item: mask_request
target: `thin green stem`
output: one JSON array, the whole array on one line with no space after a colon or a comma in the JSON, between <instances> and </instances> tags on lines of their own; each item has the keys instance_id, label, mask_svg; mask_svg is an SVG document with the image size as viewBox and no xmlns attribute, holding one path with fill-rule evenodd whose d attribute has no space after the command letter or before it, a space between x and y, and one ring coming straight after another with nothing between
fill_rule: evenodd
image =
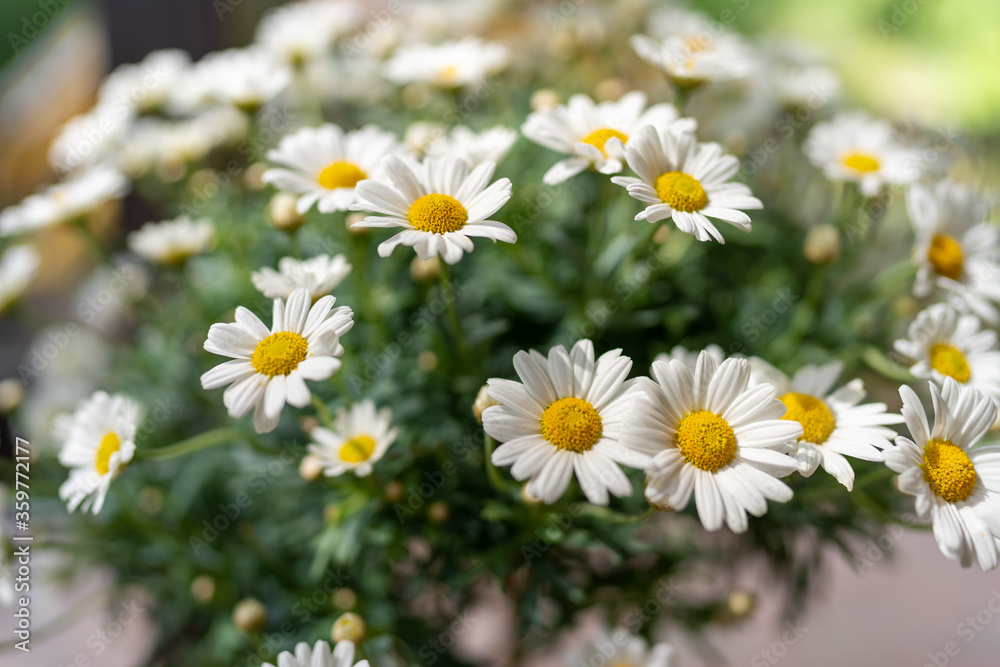
<instances>
[{"instance_id":1,"label":"thin green stem","mask_svg":"<svg viewBox=\"0 0 1000 667\"><path fill-rule=\"evenodd\" d=\"M137 449L135 459L142 460L167 459L185 455L220 444L247 439L245 434L240 430L233 428L220 428L207 431L172 445L165 447L153 449Z\"/></svg>"},{"instance_id":2,"label":"thin green stem","mask_svg":"<svg viewBox=\"0 0 1000 667\"><path fill-rule=\"evenodd\" d=\"M593 505L587 504L583 506L583 514L596 518L608 523L623 524L639 523L644 521L656 513L656 509L651 506L642 512L634 515L620 513L610 509Z\"/></svg>"},{"instance_id":3,"label":"thin green stem","mask_svg":"<svg viewBox=\"0 0 1000 667\"><path fill-rule=\"evenodd\" d=\"M469 358L460 318L457 307L457 299L453 283L451 280L446 262L439 256L441 296L445 301L447 306L448 316L459 358L462 364L463 370L469 371L467 363Z\"/></svg>"},{"instance_id":4,"label":"thin green stem","mask_svg":"<svg viewBox=\"0 0 1000 667\"><path fill-rule=\"evenodd\" d=\"M111 266L111 258L109 253L87 224L86 218L80 217L74 223L79 230L82 238L98 262L98 263Z\"/></svg>"},{"instance_id":5,"label":"thin green stem","mask_svg":"<svg viewBox=\"0 0 1000 667\"><path fill-rule=\"evenodd\" d=\"M497 468L493 465L491 460L493 452L495 448L495 441L488 435L484 435L484 462L490 482L495 489L502 492L506 492L506 486Z\"/></svg>"},{"instance_id":6,"label":"thin green stem","mask_svg":"<svg viewBox=\"0 0 1000 667\"><path fill-rule=\"evenodd\" d=\"M323 423L327 428L334 429L334 422L331 414L320 398L314 394L311 397L312 403L318 415Z\"/></svg>"}]
</instances>

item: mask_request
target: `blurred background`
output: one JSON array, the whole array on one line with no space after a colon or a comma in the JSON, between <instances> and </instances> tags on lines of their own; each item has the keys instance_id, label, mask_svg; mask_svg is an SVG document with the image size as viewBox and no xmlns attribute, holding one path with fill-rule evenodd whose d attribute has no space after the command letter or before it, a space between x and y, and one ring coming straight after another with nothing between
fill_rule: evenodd
<instances>
[{"instance_id":1,"label":"blurred background","mask_svg":"<svg viewBox=\"0 0 1000 667\"><path fill-rule=\"evenodd\" d=\"M869 559L859 563L834 558L828 581L792 642L787 641L789 630L779 618L780 601L761 597L745 622L715 629L709 638L721 655L705 654L683 637L672 637L682 656L680 667L702 664L765 665L831 665L862 664L996 667L1000 645L1000 575L961 570L942 558L930 534L887 536L886 545L872 545ZM971 137L992 157L1000 143L1000 4L994 0L848 0L820 3L810 0L709 0L689 3L733 28L762 38L791 37L814 48L841 74L847 106L865 107L895 120L919 122ZM2 0L0 14L0 207L12 204L54 178L45 156L51 140L65 120L92 107L99 81L117 64L135 62L154 49L179 46L197 58L210 51L248 43L260 15L277 2L260 0ZM37 628L58 617L67 600L94 596L94 610L90 616L58 620L49 636L37 635L31 655L0 653L0 665L67 666L119 612L97 612L106 576L97 573L71 590L43 582L34 597ZM79 275L75 240L56 233L46 236L45 265L33 290L36 307L59 310L62 287ZM129 667L144 663L154 620L142 615L99 653L89 650L98 665ZM28 334L0 321L0 378L12 375ZM134 228L152 216L132 197L125 202L125 227ZM997 160L987 159L978 181L996 184ZM11 618L0 618L0 644L10 636ZM57 564L36 563L36 578ZM482 622L491 622L488 609L481 614ZM744 574L752 582L753 569Z\"/></svg>"}]
</instances>

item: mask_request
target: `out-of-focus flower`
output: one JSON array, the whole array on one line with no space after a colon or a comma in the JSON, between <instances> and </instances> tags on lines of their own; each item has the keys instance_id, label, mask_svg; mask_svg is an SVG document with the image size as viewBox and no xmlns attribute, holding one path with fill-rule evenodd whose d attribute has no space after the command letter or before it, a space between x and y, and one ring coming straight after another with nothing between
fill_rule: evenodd
<instances>
[{"instance_id":1,"label":"out-of-focus flower","mask_svg":"<svg viewBox=\"0 0 1000 667\"><path fill-rule=\"evenodd\" d=\"M634 400L628 393L634 382L625 380L633 363L618 350L609 351L595 361L593 343L585 339L577 342L569 353L563 346L552 347L547 358L535 351L519 351L512 361L521 383L495 377L488 381L489 393L498 404L482 411L485 432L502 444L493 452L492 463L497 466L511 466L511 475L519 481L528 480L527 493L548 503L553 503L565 493L574 475L588 500L595 505L608 505L610 494L621 498L632 493L632 484L618 464L643 468L649 459L640 452L626 448L620 443L626 427L626 412Z\"/></svg>"},{"instance_id":2,"label":"out-of-focus flower","mask_svg":"<svg viewBox=\"0 0 1000 667\"><path fill-rule=\"evenodd\" d=\"M265 296L271 298L288 298L295 289L306 288L314 301L326 295L339 284L350 272L352 267L346 260L345 255L320 255L301 261L291 257L279 259L278 272L269 267L264 267L253 273L251 277L254 286Z\"/></svg>"},{"instance_id":3,"label":"out-of-focus flower","mask_svg":"<svg viewBox=\"0 0 1000 667\"><path fill-rule=\"evenodd\" d=\"M647 126L677 133L695 131L696 121L689 118L680 118L672 105L658 104L646 108L646 94L640 91L631 91L615 102L596 103L584 94L574 95L566 105L532 112L522 127L522 133L531 140L547 148L572 156L555 164L544 176L544 183L559 184L589 167L606 174L619 173L624 167L625 145Z\"/></svg>"},{"instance_id":4,"label":"out-of-focus flower","mask_svg":"<svg viewBox=\"0 0 1000 667\"><path fill-rule=\"evenodd\" d=\"M126 194L129 188L128 180L117 170L103 164L87 170L66 181L51 186L42 192L28 196L21 203L7 208L0 212L0 237L22 233L79 220L107 201L120 198Z\"/></svg>"},{"instance_id":5,"label":"out-of-focus flower","mask_svg":"<svg viewBox=\"0 0 1000 667\"><path fill-rule=\"evenodd\" d=\"M907 208L915 235L913 257L918 270L913 294L921 297L929 295L935 285L949 293L954 304L975 313L991 324L997 324L1000 299L1000 230L988 221L988 205L969 188L944 180L932 190L916 183L907 191Z\"/></svg>"},{"instance_id":6,"label":"out-of-focus flower","mask_svg":"<svg viewBox=\"0 0 1000 667\"><path fill-rule=\"evenodd\" d=\"M230 105L247 112L253 112L279 95L291 83L292 75L290 68L280 62L270 53L258 47L249 47L241 49L235 48L210 53L195 64L191 71L178 82L174 97L177 108L182 111L190 111L214 105Z\"/></svg>"},{"instance_id":7,"label":"out-of-focus flower","mask_svg":"<svg viewBox=\"0 0 1000 667\"><path fill-rule=\"evenodd\" d=\"M95 515L102 509L110 484L131 460L135 450L135 437L144 412L139 404L124 395L111 395L99 390L84 402L73 415L63 415L55 421L54 434L63 444L59 456L60 463L70 469L70 476L59 488L60 498L66 501L70 513L82 504L83 511L92 510Z\"/></svg>"},{"instance_id":8,"label":"out-of-focus flower","mask_svg":"<svg viewBox=\"0 0 1000 667\"><path fill-rule=\"evenodd\" d=\"M40 255L34 247L29 245L20 245L9 248L0 255L0 313L4 312L8 307L19 299L27 290L36 276L40 263Z\"/></svg>"},{"instance_id":9,"label":"out-of-focus flower","mask_svg":"<svg viewBox=\"0 0 1000 667\"><path fill-rule=\"evenodd\" d=\"M277 149L269 151L267 155L270 160L284 166L267 170L263 176L264 181L286 191L300 193L297 209L303 214L315 204L320 212L327 213L347 209L357 201L355 186L363 179L380 177L383 171L380 166L382 158L399 148L396 136L373 125L345 133L338 125L328 123L316 128L304 128L283 138Z\"/></svg>"},{"instance_id":10,"label":"out-of-focus flower","mask_svg":"<svg viewBox=\"0 0 1000 667\"><path fill-rule=\"evenodd\" d=\"M943 554L967 567L974 563L985 572L996 568L998 561L998 537L1000 530L1000 475L996 466L1000 458L1000 447L978 445L997 417L997 408L990 398L971 388L961 388L952 378L946 378L941 389L931 382L930 390L934 408L934 422L932 426L918 397L908 386L901 387L902 411L911 437L897 436L894 446L885 452L886 466L900 474L898 482L899 491L915 497L916 512L921 519L932 521L934 535Z\"/></svg>"},{"instance_id":11,"label":"out-of-focus flower","mask_svg":"<svg viewBox=\"0 0 1000 667\"><path fill-rule=\"evenodd\" d=\"M920 171L915 152L903 147L889 123L871 118L865 114L854 112L840 114L832 120L817 124L809 134L803 149L810 161L830 180L857 182L864 197L874 197L887 185L910 183L918 177Z\"/></svg>"},{"instance_id":12,"label":"out-of-focus flower","mask_svg":"<svg viewBox=\"0 0 1000 667\"><path fill-rule=\"evenodd\" d=\"M423 82L447 89L459 88L482 82L489 75L500 71L505 68L509 60L509 51L505 46L494 42L486 42L474 37L467 37L457 41L449 41L434 45L418 44L400 46L385 65L386 78L398 84Z\"/></svg>"},{"instance_id":13,"label":"out-of-focus flower","mask_svg":"<svg viewBox=\"0 0 1000 667\"><path fill-rule=\"evenodd\" d=\"M696 369L698 357L702 354L702 350L690 350L682 345L677 345L672 348L668 354L659 354L653 360L667 362L674 360L679 361L687 367L689 371L693 373ZM719 345L711 344L704 349L704 352L710 355L718 366L727 358L724 351Z\"/></svg>"},{"instance_id":14,"label":"out-of-focus flower","mask_svg":"<svg viewBox=\"0 0 1000 667\"><path fill-rule=\"evenodd\" d=\"M724 154L721 146L715 143L698 143L691 132L676 133L669 130L646 127L625 146L625 157L630 167L641 178L613 177L613 182L626 188L631 196L648 205L634 218L652 223L669 218L682 231L692 235L700 241L714 240L724 244L724 238L708 217L720 219L746 232L751 230L750 217L742 211L764 207L745 184L728 181L739 169L739 160L734 156Z\"/></svg>"},{"instance_id":15,"label":"out-of-focus flower","mask_svg":"<svg viewBox=\"0 0 1000 667\"><path fill-rule=\"evenodd\" d=\"M208 219L192 220L185 215L175 219L156 222L147 222L138 230L129 234L128 239L129 249L144 258L161 265L174 265L183 263L191 256L207 252L213 248L217 239L215 228Z\"/></svg>"},{"instance_id":16,"label":"out-of-focus flower","mask_svg":"<svg viewBox=\"0 0 1000 667\"><path fill-rule=\"evenodd\" d=\"M517 132L509 127L496 126L478 133L464 126L454 127L448 137L440 136L426 147L425 154L434 157L457 157L466 161L472 169L485 162L500 163L506 156L517 139Z\"/></svg>"},{"instance_id":17,"label":"out-of-focus flower","mask_svg":"<svg viewBox=\"0 0 1000 667\"><path fill-rule=\"evenodd\" d=\"M271 9L262 17L255 34L255 42L284 63L297 67L315 60L328 51L340 37L355 29L363 17L362 6L352 0L320 0L308 2L294 2Z\"/></svg>"},{"instance_id":18,"label":"out-of-focus flower","mask_svg":"<svg viewBox=\"0 0 1000 667\"><path fill-rule=\"evenodd\" d=\"M693 373L679 360L657 361L652 364L652 378L638 379L645 399L636 404L622 443L652 460L647 471L646 496L650 503L683 509L694 495L699 518L706 530L717 531L724 523L735 533L748 530L748 513L758 517L767 512L767 500L786 502L792 498L792 490L778 479L797 470L797 461L787 454L804 431L800 423L781 419L786 407L775 398L775 387L766 385L749 388L750 364L746 359L728 359L719 365L709 352L702 352Z\"/></svg>"},{"instance_id":19,"label":"out-of-focus flower","mask_svg":"<svg viewBox=\"0 0 1000 667\"><path fill-rule=\"evenodd\" d=\"M93 166L108 160L112 160L119 150L130 128L131 119L123 109L117 113L112 109L97 107L86 113L73 117L63 125L50 147L48 157L50 165L59 172L64 173Z\"/></svg>"},{"instance_id":20,"label":"out-of-focus flower","mask_svg":"<svg viewBox=\"0 0 1000 667\"><path fill-rule=\"evenodd\" d=\"M108 75L99 92L98 108L105 110L116 116L128 117L139 114L146 114L164 110L168 105L176 86L189 73L191 65L189 53L178 49L164 49L150 52L140 63L121 65Z\"/></svg>"},{"instance_id":21,"label":"out-of-focus flower","mask_svg":"<svg viewBox=\"0 0 1000 667\"><path fill-rule=\"evenodd\" d=\"M487 162L470 171L466 161L456 158L427 158L420 163L406 156L390 155L384 161L392 186L373 180L362 181L357 187L358 201L352 210L371 211L384 215L367 217L362 221L355 223L354 227L403 227L405 230L378 245L379 256L388 257L399 244L412 246L420 257L426 259L439 255L449 264L456 264L465 253L474 250L473 237L483 237L508 243L516 243L516 234L506 224L486 219L504 205L511 197L511 181L504 178L489 184L495 168L495 163Z\"/></svg>"},{"instance_id":22,"label":"out-of-focus flower","mask_svg":"<svg viewBox=\"0 0 1000 667\"><path fill-rule=\"evenodd\" d=\"M294 654L287 651L278 654L278 667L369 667L369 662L365 660L354 663L355 647L354 643L349 641L338 642L332 654L329 644L324 641L317 641L313 648L303 642L296 645ZM263 667L276 667L269 663L264 663Z\"/></svg>"},{"instance_id":23,"label":"out-of-focus flower","mask_svg":"<svg viewBox=\"0 0 1000 667\"><path fill-rule=\"evenodd\" d=\"M258 317L244 307L237 308L234 323L219 323L212 325L204 347L208 352L233 358L203 374L201 380L203 388L207 390L229 385L223 396L223 402L231 417L241 418L254 409L254 427L258 433L271 432L277 425L285 403L304 408L312 398L305 381L325 381L341 368L340 356L345 352L339 338L353 327L353 312L346 306L334 308L335 298L330 296L323 297L310 307L312 300L308 290L302 287L294 291L287 300L275 299L271 330L267 328Z\"/></svg>"},{"instance_id":24,"label":"out-of-focus flower","mask_svg":"<svg viewBox=\"0 0 1000 667\"><path fill-rule=\"evenodd\" d=\"M603 627L596 636L590 640L583 656L577 662L584 665L598 664L613 667L672 667L676 654L672 646L663 642L651 646L641 637L633 634L624 628L616 628L610 631Z\"/></svg>"},{"instance_id":25,"label":"out-of-focus flower","mask_svg":"<svg viewBox=\"0 0 1000 667\"><path fill-rule=\"evenodd\" d=\"M909 328L907 339L895 340L894 345L895 350L914 362L909 371L918 378L931 379L940 384L947 378L951 378L961 385L975 388L1000 404L1000 357L996 331L982 330L979 319L973 315L960 315L950 306L942 303L934 305L919 313Z\"/></svg>"},{"instance_id":26,"label":"out-of-focus flower","mask_svg":"<svg viewBox=\"0 0 1000 667\"><path fill-rule=\"evenodd\" d=\"M319 458L326 476L333 477L349 471L360 477L371 474L374 464L383 457L386 451L396 438L397 430L393 428L391 411L386 407L377 411L373 401L366 400L355 404L348 410L339 410L333 429L318 426L309 433L313 441L308 448L309 452Z\"/></svg>"},{"instance_id":27,"label":"out-of-focus flower","mask_svg":"<svg viewBox=\"0 0 1000 667\"><path fill-rule=\"evenodd\" d=\"M883 461L882 451L891 446L891 439L897 434L886 425L903 423L902 417L887 412L885 403L859 404L865 395L863 381L855 379L834 391L833 387L842 370L842 363L834 362L822 366L806 365L799 369L791 378L760 358L751 358L751 386L768 383L776 388L778 399L788 408L782 419L796 421L802 425L803 432L791 454L799 463L798 472L805 477L811 476L820 465L848 490L852 490L855 474L846 456L869 461Z\"/></svg>"}]
</instances>

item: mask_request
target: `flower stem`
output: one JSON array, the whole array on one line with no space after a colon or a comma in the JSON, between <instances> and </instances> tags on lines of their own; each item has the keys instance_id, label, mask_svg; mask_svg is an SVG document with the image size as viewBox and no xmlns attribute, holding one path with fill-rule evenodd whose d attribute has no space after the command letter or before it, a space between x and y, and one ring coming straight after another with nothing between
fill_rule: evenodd
<instances>
[{"instance_id":1,"label":"flower stem","mask_svg":"<svg viewBox=\"0 0 1000 667\"><path fill-rule=\"evenodd\" d=\"M88 247L99 263L110 266L111 264L111 259L110 255L101 242L93 232L88 225L85 217L76 218L75 226L79 229L81 236Z\"/></svg>"},{"instance_id":2,"label":"flower stem","mask_svg":"<svg viewBox=\"0 0 1000 667\"><path fill-rule=\"evenodd\" d=\"M318 416L326 427L332 430L334 429L334 422L331 414L324 403L314 393L311 397L312 403L316 410Z\"/></svg>"},{"instance_id":3,"label":"flower stem","mask_svg":"<svg viewBox=\"0 0 1000 667\"><path fill-rule=\"evenodd\" d=\"M441 298L445 300L453 336L460 360L464 369L468 370L467 363L468 355L460 317L457 308L457 300L453 283L448 272L447 263L439 256Z\"/></svg>"},{"instance_id":4,"label":"flower stem","mask_svg":"<svg viewBox=\"0 0 1000 667\"><path fill-rule=\"evenodd\" d=\"M207 431L172 445L160 448L143 450L137 449L135 458L139 460L167 459L185 455L216 445L238 440L245 440L246 436L241 430L230 428L220 428Z\"/></svg>"},{"instance_id":5,"label":"flower stem","mask_svg":"<svg viewBox=\"0 0 1000 667\"><path fill-rule=\"evenodd\" d=\"M620 513L610 509L593 505L588 504L584 505L583 513L608 523L623 524L639 523L644 521L655 514L656 510L651 506L642 512L634 515Z\"/></svg>"},{"instance_id":6,"label":"flower stem","mask_svg":"<svg viewBox=\"0 0 1000 667\"><path fill-rule=\"evenodd\" d=\"M497 468L493 465L491 460L492 454L495 448L495 442L491 436L485 434L484 439L484 457L487 474L492 485L495 489L502 492L506 491L504 482Z\"/></svg>"}]
</instances>

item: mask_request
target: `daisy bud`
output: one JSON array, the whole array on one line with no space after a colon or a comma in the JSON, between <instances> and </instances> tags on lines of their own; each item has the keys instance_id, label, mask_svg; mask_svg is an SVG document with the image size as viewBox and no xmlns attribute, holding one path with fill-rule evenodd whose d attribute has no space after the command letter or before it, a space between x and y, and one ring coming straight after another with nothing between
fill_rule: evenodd
<instances>
[{"instance_id":1,"label":"daisy bud","mask_svg":"<svg viewBox=\"0 0 1000 667\"><path fill-rule=\"evenodd\" d=\"M439 361L437 356L433 351L425 350L418 354L417 359L417 364L420 369L426 372L434 370L437 366Z\"/></svg>"},{"instance_id":2,"label":"daisy bud","mask_svg":"<svg viewBox=\"0 0 1000 667\"><path fill-rule=\"evenodd\" d=\"M841 253L841 243L837 228L828 224L822 224L811 228L806 237L803 248L804 255L812 263L822 265L834 261Z\"/></svg>"},{"instance_id":3,"label":"daisy bud","mask_svg":"<svg viewBox=\"0 0 1000 667\"><path fill-rule=\"evenodd\" d=\"M450 509L448 505L442 501L434 501L428 508L428 517L432 522L440 524L446 522L450 514Z\"/></svg>"},{"instance_id":4,"label":"daisy bud","mask_svg":"<svg viewBox=\"0 0 1000 667\"><path fill-rule=\"evenodd\" d=\"M521 489L521 496L523 501L526 505L535 506L542 504L542 499L536 497L531 494L528 489L528 484L524 484Z\"/></svg>"},{"instance_id":5,"label":"daisy bud","mask_svg":"<svg viewBox=\"0 0 1000 667\"><path fill-rule=\"evenodd\" d=\"M300 477L307 482L313 482L321 478L323 473L323 466L319 457L311 454L304 457L300 463L299 470Z\"/></svg>"},{"instance_id":6,"label":"daisy bud","mask_svg":"<svg viewBox=\"0 0 1000 667\"><path fill-rule=\"evenodd\" d=\"M359 615L352 612L346 612L335 621L331 630L331 636L334 642L349 641L356 645L360 643L364 640L366 633L366 626L364 621Z\"/></svg>"},{"instance_id":7,"label":"daisy bud","mask_svg":"<svg viewBox=\"0 0 1000 667\"><path fill-rule=\"evenodd\" d=\"M190 592L193 599L201 604L208 604L213 598L215 594L216 588L215 580L209 575L200 575L191 581Z\"/></svg>"},{"instance_id":8,"label":"daisy bud","mask_svg":"<svg viewBox=\"0 0 1000 667\"><path fill-rule=\"evenodd\" d=\"M357 602L357 596L352 589L344 587L339 589L333 594L332 601L335 607L346 610L354 607Z\"/></svg>"},{"instance_id":9,"label":"daisy bud","mask_svg":"<svg viewBox=\"0 0 1000 667\"><path fill-rule=\"evenodd\" d=\"M672 512L676 509L666 503L649 501L647 496L647 501L652 508L659 512ZM645 487L648 488L650 482L650 478L648 475L646 478Z\"/></svg>"},{"instance_id":10,"label":"daisy bud","mask_svg":"<svg viewBox=\"0 0 1000 667\"><path fill-rule=\"evenodd\" d=\"M299 228L304 220L304 216L297 211L296 206L298 198L294 194L286 192L278 192L271 199L268 205L267 213L273 225L278 229L291 232Z\"/></svg>"},{"instance_id":11,"label":"daisy bud","mask_svg":"<svg viewBox=\"0 0 1000 667\"><path fill-rule=\"evenodd\" d=\"M11 377L0 382L0 413L5 414L10 414L19 406L23 399L25 394L23 384L18 380Z\"/></svg>"},{"instance_id":12,"label":"daisy bud","mask_svg":"<svg viewBox=\"0 0 1000 667\"><path fill-rule=\"evenodd\" d=\"M669 239L671 232L670 226L663 224L655 231L652 239L654 243L663 244Z\"/></svg>"},{"instance_id":13,"label":"daisy bud","mask_svg":"<svg viewBox=\"0 0 1000 667\"><path fill-rule=\"evenodd\" d=\"M302 417L299 423L302 430L307 433L311 432L315 428L320 425L316 417L311 415L307 415Z\"/></svg>"},{"instance_id":14,"label":"daisy bud","mask_svg":"<svg viewBox=\"0 0 1000 667\"><path fill-rule=\"evenodd\" d=\"M261 631L265 626L267 622L267 612L265 606L258 600L251 598L245 598L237 603L233 610L232 619L235 625L243 631L249 634L255 634Z\"/></svg>"},{"instance_id":15,"label":"daisy bud","mask_svg":"<svg viewBox=\"0 0 1000 667\"><path fill-rule=\"evenodd\" d=\"M144 487L139 493L137 497L138 503L141 509L148 515L156 515L162 508L164 500L163 494L161 490L155 487Z\"/></svg>"},{"instance_id":16,"label":"daisy bud","mask_svg":"<svg viewBox=\"0 0 1000 667\"><path fill-rule=\"evenodd\" d=\"M536 111L540 110L553 108L559 104L561 100L560 95L555 90L549 89L540 89L533 93L530 103L531 109Z\"/></svg>"},{"instance_id":17,"label":"daisy bud","mask_svg":"<svg viewBox=\"0 0 1000 667\"><path fill-rule=\"evenodd\" d=\"M472 407L472 411L477 421L482 423L482 414L485 409L491 406L499 404L489 394L487 385L483 385L477 394L476 398Z\"/></svg>"},{"instance_id":18,"label":"daisy bud","mask_svg":"<svg viewBox=\"0 0 1000 667\"><path fill-rule=\"evenodd\" d=\"M246 188L254 191L263 189L266 184L263 180L262 176L269 167L265 162L256 162L248 167L243 176L243 182Z\"/></svg>"},{"instance_id":19,"label":"daisy bud","mask_svg":"<svg viewBox=\"0 0 1000 667\"><path fill-rule=\"evenodd\" d=\"M386 498L389 502L394 503L401 501L405 495L405 488L402 483L397 480L393 480L387 483L384 489L384 491Z\"/></svg>"},{"instance_id":20,"label":"daisy bud","mask_svg":"<svg viewBox=\"0 0 1000 667\"><path fill-rule=\"evenodd\" d=\"M426 259L422 259L416 255L410 265L410 269L411 277L418 282L427 283L437 282L440 272L440 266L437 257Z\"/></svg>"},{"instance_id":21,"label":"daisy bud","mask_svg":"<svg viewBox=\"0 0 1000 667\"><path fill-rule=\"evenodd\" d=\"M361 236L368 233L368 229L364 227L354 227L355 224L362 221L367 217L365 213L355 212L347 215L345 221L346 226L349 232L354 235Z\"/></svg>"},{"instance_id":22,"label":"daisy bud","mask_svg":"<svg viewBox=\"0 0 1000 667\"><path fill-rule=\"evenodd\" d=\"M737 590L730 593L726 601L726 611L735 619L744 618L750 615L755 607L756 599L751 593L741 590Z\"/></svg>"}]
</instances>

